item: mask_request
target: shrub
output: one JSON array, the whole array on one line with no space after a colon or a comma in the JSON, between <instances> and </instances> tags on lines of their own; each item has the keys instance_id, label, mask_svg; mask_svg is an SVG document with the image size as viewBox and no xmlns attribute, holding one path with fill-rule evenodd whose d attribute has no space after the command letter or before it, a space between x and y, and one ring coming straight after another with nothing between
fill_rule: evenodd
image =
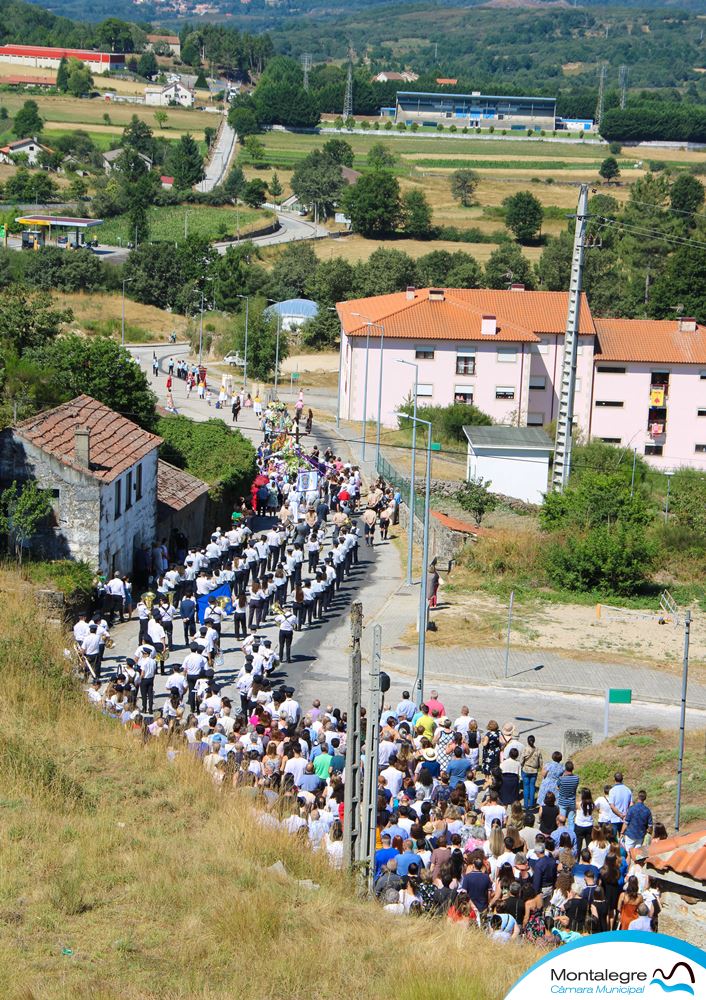
<instances>
[{"instance_id":1,"label":"shrub","mask_svg":"<svg viewBox=\"0 0 706 1000\"><path fill-rule=\"evenodd\" d=\"M363 120L361 124L361 128L364 130L369 130L370 128L370 124L367 120Z\"/></svg>"},{"instance_id":2,"label":"shrub","mask_svg":"<svg viewBox=\"0 0 706 1000\"><path fill-rule=\"evenodd\" d=\"M673 520L679 525L701 536L706 536L706 474L693 469L684 468L677 471L672 477L670 495L670 513Z\"/></svg>"},{"instance_id":3,"label":"shrub","mask_svg":"<svg viewBox=\"0 0 706 1000\"><path fill-rule=\"evenodd\" d=\"M468 134L469 130L468 126L464 126L462 130L463 134Z\"/></svg>"},{"instance_id":4,"label":"shrub","mask_svg":"<svg viewBox=\"0 0 706 1000\"><path fill-rule=\"evenodd\" d=\"M534 130L530 128L528 128L526 134L528 137L533 135L534 134Z\"/></svg>"},{"instance_id":5,"label":"shrub","mask_svg":"<svg viewBox=\"0 0 706 1000\"><path fill-rule=\"evenodd\" d=\"M158 422L157 432L164 440L159 453L167 461L205 480L211 487L210 495L215 499L236 499L247 492L255 473L255 452L250 442L237 431L232 431L220 420L214 419L198 424L183 416L161 417Z\"/></svg>"},{"instance_id":6,"label":"shrub","mask_svg":"<svg viewBox=\"0 0 706 1000\"><path fill-rule=\"evenodd\" d=\"M484 515L495 509L498 503L497 498L488 490L491 484L490 480L484 481L481 476L477 478L471 478L462 485L455 495L455 499L463 509L471 513L474 518L476 525L480 525Z\"/></svg>"},{"instance_id":7,"label":"shrub","mask_svg":"<svg viewBox=\"0 0 706 1000\"><path fill-rule=\"evenodd\" d=\"M437 131L444 131L444 125L440 122L439 122L436 127Z\"/></svg>"},{"instance_id":8,"label":"shrub","mask_svg":"<svg viewBox=\"0 0 706 1000\"><path fill-rule=\"evenodd\" d=\"M616 156L620 154L622 148L620 143L614 141L609 144L609 151L612 155Z\"/></svg>"},{"instance_id":9,"label":"shrub","mask_svg":"<svg viewBox=\"0 0 706 1000\"><path fill-rule=\"evenodd\" d=\"M380 123L377 121L376 120L373 124L373 129L375 130L379 130L380 128Z\"/></svg>"},{"instance_id":10,"label":"shrub","mask_svg":"<svg viewBox=\"0 0 706 1000\"><path fill-rule=\"evenodd\" d=\"M412 132L417 132L419 129L419 125L416 121L412 123L411 128Z\"/></svg>"},{"instance_id":11,"label":"shrub","mask_svg":"<svg viewBox=\"0 0 706 1000\"><path fill-rule=\"evenodd\" d=\"M476 127L475 130L476 134L480 134L482 130L481 129L480 127Z\"/></svg>"},{"instance_id":12,"label":"shrub","mask_svg":"<svg viewBox=\"0 0 706 1000\"><path fill-rule=\"evenodd\" d=\"M388 120L388 121L385 122L384 129L390 131L393 127L392 122Z\"/></svg>"},{"instance_id":13,"label":"shrub","mask_svg":"<svg viewBox=\"0 0 706 1000\"><path fill-rule=\"evenodd\" d=\"M450 127L449 131L454 133L457 132L457 126L453 124Z\"/></svg>"},{"instance_id":14,"label":"shrub","mask_svg":"<svg viewBox=\"0 0 706 1000\"><path fill-rule=\"evenodd\" d=\"M397 130L400 132L404 132L406 131L406 127L405 123L401 122L398 122L396 126Z\"/></svg>"},{"instance_id":15,"label":"shrub","mask_svg":"<svg viewBox=\"0 0 706 1000\"><path fill-rule=\"evenodd\" d=\"M578 482L572 483L561 493L548 493L540 513L540 523L545 530L576 528L580 530L605 525L610 526L618 523L644 526L650 518L644 495L640 489L636 489L631 497L630 481L620 473L609 474L586 469Z\"/></svg>"},{"instance_id":16,"label":"shrub","mask_svg":"<svg viewBox=\"0 0 706 1000\"><path fill-rule=\"evenodd\" d=\"M489 133L494 133L495 130L495 126L491 124L488 129Z\"/></svg>"},{"instance_id":17,"label":"shrub","mask_svg":"<svg viewBox=\"0 0 706 1000\"><path fill-rule=\"evenodd\" d=\"M641 528L622 524L611 526L603 524L586 532L572 532L549 543L546 550L546 569L554 586L573 591L586 592L600 590L622 595L634 594L646 583L650 571L656 561L657 545L653 540L647 538Z\"/></svg>"},{"instance_id":18,"label":"shrub","mask_svg":"<svg viewBox=\"0 0 706 1000\"><path fill-rule=\"evenodd\" d=\"M459 442L465 441L463 430L463 425L488 426L493 423L490 417L472 404L460 403L454 403L449 406L417 406L417 416L432 423L432 434L436 440L443 439ZM405 401L399 408L401 413L413 414L413 402ZM409 428L409 420L400 419L400 427Z\"/></svg>"}]
</instances>

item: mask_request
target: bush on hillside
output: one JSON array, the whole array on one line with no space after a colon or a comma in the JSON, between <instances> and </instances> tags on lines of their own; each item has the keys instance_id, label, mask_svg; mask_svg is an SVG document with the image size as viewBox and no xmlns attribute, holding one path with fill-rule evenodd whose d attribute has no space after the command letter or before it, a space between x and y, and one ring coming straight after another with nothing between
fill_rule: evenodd
<instances>
[{"instance_id":1,"label":"bush on hillside","mask_svg":"<svg viewBox=\"0 0 706 1000\"><path fill-rule=\"evenodd\" d=\"M620 475L631 483L633 471L633 462L635 470L635 485L645 483L649 470L649 466L641 456L635 454L629 449L612 445L596 439L581 445L576 445L572 448L571 467L571 481L578 480L585 472L596 472Z\"/></svg>"},{"instance_id":2,"label":"bush on hillside","mask_svg":"<svg viewBox=\"0 0 706 1000\"><path fill-rule=\"evenodd\" d=\"M670 516L679 525L692 531L701 536L706 536L706 474L693 469L684 468L677 471L672 478L670 494Z\"/></svg>"},{"instance_id":3,"label":"bush on hillside","mask_svg":"<svg viewBox=\"0 0 706 1000\"><path fill-rule=\"evenodd\" d=\"M197 423L184 416L166 416L158 419L157 432L164 440L160 450L160 457L178 467L202 479L211 486L210 495L213 500L236 500L247 493L255 473L255 451L252 445L239 431L230 429L218 418L201 423Z\"/></svg>"},{"instance_id":4,"label":"bush on hillside","mask_svg":"<svg viewBox=\"0 0 706 1000\"><path fill-rule=\"evenodd\" d=\"M461 442L465 441L463 430L463 425L490 426L493 420L486 414L472 404L460 403L454 403L448 406L417 406L417 417L431 422L433 436L436 440L443 439ZM414 411L412 400L407 400L399 407L400 412L412 415ZM411 428L411 421L399 419L400 427L404 429Z\"/></svg>"},{"instance_id":5,"label":"bush on hillside","mask_svg":"<svg viewBox=\"0 0 706 1000\"><path fill-rule=\"evenodd\" d=\"M632 497L630 482L619 473L606 473L586 470L578 481L573 483L561 493L553 492L548 493L539 515L541 527L549 531L575 527L580 529L617 524L645 525L649 519L649 513L644 494L636 488Z\"/></svg>"},{"instance_id":6,"label":"bush on hillside","mask_svg":"<svg viewBox=\"0 0 706 1000\"><path fill-rule=\"evenodd\" d=\"M627 595L636 593L647 581L656 559L658 548L655 542L647 538L639 526L620 524L613 526L602 524L585 533L574 531L561 538L554 539L546 548L545 565L551 581L555 586L573 591L584 592L603 590L616 594Z\"/></svg>"}]
</instances>

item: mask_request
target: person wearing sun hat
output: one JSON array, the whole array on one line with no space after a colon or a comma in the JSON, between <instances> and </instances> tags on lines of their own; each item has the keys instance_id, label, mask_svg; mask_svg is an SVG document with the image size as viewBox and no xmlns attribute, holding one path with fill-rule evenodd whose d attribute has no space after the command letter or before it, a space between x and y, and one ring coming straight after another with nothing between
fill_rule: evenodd
<instances>
[{"instance_id":1,"label":"person wearing sun hat","mask_svg":"<svg viewBox=\"0 0 706 1000\"><path fill-rule=\"evenodd\" d=\"M501 758L504 759L509 756L509 752L514 746L518 751L518 756L524 749L524 744L519 740L517 727L512 721L506 721L501 728L501 748L502 746Z\"/></svg>"}]
</instances>

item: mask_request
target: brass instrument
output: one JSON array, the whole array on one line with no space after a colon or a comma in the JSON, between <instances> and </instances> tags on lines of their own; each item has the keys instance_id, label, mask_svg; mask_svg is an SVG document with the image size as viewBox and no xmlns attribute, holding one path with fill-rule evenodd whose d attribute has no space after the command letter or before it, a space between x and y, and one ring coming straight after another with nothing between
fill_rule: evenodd
<instances>
[{"instance_id":1,"label":"brass instrument","mask_svg":"<svg viewBox=\"0 0 706 1000\"><path fill-rule=\"evenodd\" d=\"M152 591L148 591L142 595L142 600L150 611L156 598L156 594Z\"/></svg>"},{"instance_id":2,"label":"brass instrument","mask_svg":"<svg viewBox=\"0 0 706 1000\"><path fill-rule=\"evenodd\" d=\"M279 603L273 600L272 606L272 610L274 614L278 614L285 615L286 613Z\"/></svg>"},{"instance_id":3,"label":"brass instrument","mask_svg":"<svg viewBox=\"0 0 706 1000\"><path fill-rule=\"evenodd\" d=\"M224 612L228 604L232 600L228 597L222 595L215 600L217 604Z\"/></svg>"},{"instance_id":4,"label":"brass instrument","mask_svg":"<svg viewBox=\"0 0 706 1000\"><path fill-rule=\"evenodd\" d=\"M110 649L114 648L115 643L113 639L110 637L108 637L105 642L105 647L106 649Z\"/></svg>"}]
</instances>

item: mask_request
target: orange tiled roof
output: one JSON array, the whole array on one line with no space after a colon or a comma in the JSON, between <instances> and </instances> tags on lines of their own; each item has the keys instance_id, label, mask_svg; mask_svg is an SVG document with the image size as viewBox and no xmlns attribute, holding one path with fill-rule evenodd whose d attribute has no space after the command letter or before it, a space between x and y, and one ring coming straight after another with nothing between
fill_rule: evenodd
<instances>
[{"instance_id":1,"label":"orange tiled roof","mask_svg":"<svg viewBox=\"0 0 706 1000\"><path fill-rule=\"evenodd\" d=\"M443 526L455 531L468 534L475 534L477 530L477 526L473 525L454 517L449 516L443 513L436 511L431 511L431 516L440 522Z\"/></svg>"},{"instance_id":2,"label":"orange tiled roof","mask_svg":"<svg viewBox=\"0 0 706 1000\"><path fill-rule=\"evenodd\" d=\"M679 330L677 320L653 320L596 318L595 322L598 338L596 361L628 361L654 363L687 363L706 364L706 327L697 324L697 330L691 332Z\"/></svg>"},{"instance_id":3,"label":"orange tiled roof","mask_svg":"<svg viewBox=\"0 0 706 1000\"><path fill-rule=\"evenodd\" d=\"M162 460L158 460L157 496L158 502L176 511L180 511L193 502L209 490L209 485L196 477Z\"/></svg>"},{"instance_id":4,"label":"orange tiled roof","mask_svg":"<svg viewBox=\"0 0 706 1000\"><path fill-rule=\"evenodd\" d=\"M646 859L646 866L660 872L671 871L678 875L686 876L702 882L706 882L706 826L698 830L682 835L674 836L665 840L652 841L649 847L637 849L634 853Z\"/></svg>"},{"instance_id":5,"label":"orange tiled roof","mask_svg":"<svg viewBox=\"0 0 706 1000\"><path fill-rule=\"evenodd\" d=\"M541 334L564 334L568 305L568 292L540 292L482 289L444 289L444 300L430 300L428 288L415 290L411 298L403 292L337 303L337 308L344 331L348 336L366 336L367 326L362 316L384 325L385 336L406 339L514 341L536 343ZM595 327L587 299L583 293L580 314L580 334L595 335ZM481 335L481 320L486 314L497 318L497 332L493 335ZM372 334L377 337L377 332L373 327Z\"/></svg>"},{"instance_id":6,"label":"orange tiled roof","mask_svg":"<svg viewBox=\"0 0 706 1000\"><path fill-rule=\"evenodd\" d=\"M142 429L136 424L89 396L82 395L55 408L36 415L18 424L15 429L18 436L58 459L65 465L85 473L105 482L110 482L161 444L161 438ZM90 432L89 457L91 468L87 469L76 460L75 445L75 433L78 428L87 428Z\"/></svg>"}]
</instances>

